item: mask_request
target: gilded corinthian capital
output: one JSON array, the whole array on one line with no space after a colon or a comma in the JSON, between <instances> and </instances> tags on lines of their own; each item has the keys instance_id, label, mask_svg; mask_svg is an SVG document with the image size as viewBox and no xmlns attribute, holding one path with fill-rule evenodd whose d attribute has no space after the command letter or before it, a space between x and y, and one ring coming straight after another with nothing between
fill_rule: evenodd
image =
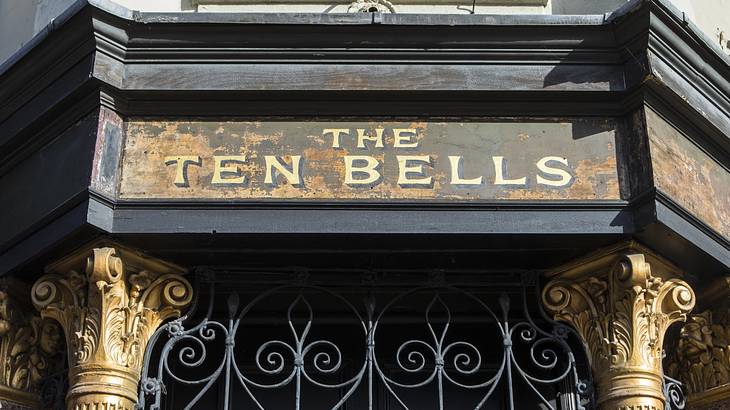
<instances>
[{"instance_id":1,"label":"gilded corinthian capital","mask_svg":"<svg viewBox=\"0 0 730 410\"><path fill-rule=\"evenodd\" d=\"M151 335L167 319L179 316L192 300L192 286L181 275L182 269L170 264L142 256L132 251L117 246L91 249L71 256L50 266L51 273L40 278L31 289L32 301L43 317L57 320L65 332L69 361L69 392L67 396L67 409L105 409L130 410L134 408L144 353Z\"/></svg>"},{"instance_id":2,"label":"gilded corinthian capital","mask_svg":"<svg viewBox=\"0 0 730 410\"><path fill-rule=\"evenodd\" d=\"M588 352L597 388L597 400L600 409L635 409L664 410L663 377L662 364L664 336L669 326L678 321L684 321L695 303L695 295L689 285L682 280L665 275L654 275L645 254L623 252L618 254L601 256L601 261L585 261L589 269L579 267L564 272L548 283L543 292L543 303L556 320L567 322L577 330Z\"/></svg>"}]
</instances>

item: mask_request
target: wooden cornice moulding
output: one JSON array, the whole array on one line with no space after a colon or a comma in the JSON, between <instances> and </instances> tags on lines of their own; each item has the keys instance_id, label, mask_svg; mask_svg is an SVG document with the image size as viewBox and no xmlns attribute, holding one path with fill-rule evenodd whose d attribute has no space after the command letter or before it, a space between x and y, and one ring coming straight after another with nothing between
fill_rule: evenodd
<instances>
[{"instance_id":1,"label":"wooden cornice moulding","mask_svg":"<svg viewBox=\"0 0 730 410\"><path fill-rule=\"evenodd\" d=\"M186 0L188 8L193 8L212 5L219 6L234 6L267 4L323 4L322 0L225 0ZM549 0L484 0L478 4L481 6L524 7L529 6L546 6ZM396 5L418 5L422 6L439 5L463 5L463 2L458 2L458 0L398 0ZM349 4L351 0L338 0L328 4Z\"/></svg>"},{"instance_id":2,"label":"wooden cornice moulding","mask_svg":"<svg viewBox=\"0 0 730 410\"><path fill-rule=\"evenodd\" d=\"M212 68L222 64L253 64L260 60L311 63L312 49L322 56L317 65L323 67L338 63L377 62L388 65L396 48L398 61L406 58L451 61L456 65L465 58L489 65L496 60L520 61L537 69L548 61L572 62L590 65L589 72L597 72L606 84L612 69L617 69L622 81L612 83L604 91L619 92L643 85L646 75L661 83L667 73L660 77L643 64L637 64L637 57L646 60L647 44L643 35L650 33L652 53L684 62L672 67L705 93L728 90L726 76L730 60L664 0L633 1L615 12L605 15L568 16L548 15L488 15L386 14L376 23L368 13L342 14L301 13L155 13L131 11L109 1L90 0L77 3L25 47L0 66L0 90L10 86L35 87L33 81L19 82L18 78L36 78L43 72L53 72L55 67L68 70L69 50L96 50L91 76L117 89L140 90L148 89L150 84L137 76L149 76L155 69L139 72L143 65L160 68L159 62L167 64L180 60L180 69L189 63L202 64ZM421 34L424 29L444 32L451 40L448 49ZM592 81L573 81L571 91L597 91L602 81L597 77ZM292 49L288 41L287 26L298 26L298 36L303 39L302 52ZM535 90L563 89L546 77L535 83ZM336 34L340 27L347 27L347 52L336 47L345 38ZM35 59L43 58L50 53L57 57L46 65L33 64ZM293 90L297 89L296 83L279 79L275 84ZM385 89L398 90L405 86L393 81ZM379 32L385 27L398 33L383 37ZM191 89L183 80L170 89ZM361 83L351 91L378 88ZM401 43L405 35L413 47L404 49ZM0 92L0 108L10 95ZM372 45L377 40L379 47L357 46L361 41ZM162 29L166 36L156 36L154 31ZM672 50L664 50L661 44L672 44ZM494 35L479 35L476 31L488 31ZM457 89L455 85L444 84L444 89ZM320 32L323 28L333 33L323 36ZM89 38L89 42L79 41L78 35ZM518 41L522 48L515 50L512 44ZM536 5L545 0L527 0ZM694 81L699 73L705 81ZM230 83L230 90L241 89Z\"/></svg>"}]
</instances>

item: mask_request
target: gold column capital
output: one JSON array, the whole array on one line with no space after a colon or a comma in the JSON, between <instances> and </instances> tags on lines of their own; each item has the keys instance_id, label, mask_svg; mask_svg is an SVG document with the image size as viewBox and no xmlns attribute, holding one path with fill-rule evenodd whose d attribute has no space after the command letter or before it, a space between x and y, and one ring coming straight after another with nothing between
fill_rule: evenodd
<instances>
[{"instance_id":1,"label":"gold column capital","mask_svg":"<svg viewBox=\"0 0 730 410\"><path fill-rule=\"evenodd\" d=\"M0 398L31 408L40 408L39 390L42 379L56 371L61 370L60 357L59 353L62 347L62 332L54 321L42 319L30 305L29 286L13 278L2 278L0 282L0 364Z\"/></svg>"},{"instance_id":2,"label":"gold column capital","mask_svg":"<svg viewBox=\"0 0 730 410\"><path fill-rule=\"evenodd\" d=\"M66 403L69 409L110 408L129 410L134 408L144 354L150 337L165 320L179 316L192 300L192 286L183 276L183 268L144 256L119 245L114 246L86 248L49 266L49 273L37 280L31 291L32 302L44 318L50 318L59 322L65 333L69 355L69 390Z\"/></svg>"},{"instance_id":3,"label":"gold column capital","mask_svg":"<svg viewBox=\"0 0 730 410\"><path fill-rule=\"evenodd\" d=\"M664 336L669 326L676 322L685 320L695 303L695 295L690 286L682 280L669 276L671 269L661 260L661 275L654 275L648 259L660 261L655 256L637 252L634 246L599 255L598 259L590 258L556 274L543 290L543 304L555 319L568 323L576 329L586 347L596 383L599 408L612 410L638 408L650 410L664 408L662 360Z\"/></svg>"}]
</instances>

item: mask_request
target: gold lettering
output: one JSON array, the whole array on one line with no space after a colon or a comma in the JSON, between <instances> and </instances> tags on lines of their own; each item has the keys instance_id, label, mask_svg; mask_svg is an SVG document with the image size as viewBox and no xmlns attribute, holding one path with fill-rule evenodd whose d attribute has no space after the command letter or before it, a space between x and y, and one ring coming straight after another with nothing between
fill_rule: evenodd
<instances>
[{"instance_id":1,"label":"gold lettering","mask_svg":"<svg viewBox=\"0 0 730 410\"><path fill-rule=\"evenodd\" d=\"M432 186L434 177L430 176L426 177L424 175L423 165L431 165L431 157L428 155L398 155L396 156L399 166L399 177L397 183L403 187L411 187L415 186L424 187ZM409 178L408 174L418 174L424 176L421 178ZM410 164L414 162L420 163L416 165Z\"/></svg>"},{"instance_id":2,"label":"gold lettering","mask_svg":"<svg viewBox=\"0 0 730 410\"><path fill-rule=\"evenodd\" d=\"M348 156L344 156L345 164L345 184L350 185L376 185L381 180L381 173L376 169L380 166L380 162L371 156ZM368 175L365 178L355 179L354 176L355 173ZM355 162L365 162L365 166L355 166Z\"/></svg>"},{"instance_id":3,"label":"gold lettering","mask_svg":"<svg viewBox=\"0 0 730 410\"><path fill-rule=\"evenodd\" d=\"M364 129L357 129L358 136L357 143L357 148L366 148L365 143L366 140L371 141L375 141L375 148L383 148L384 146L383 139L383 135L384 129L380 128L375 128L376 136L373 136L366 134Z\"/></svg>"},{"instance_id":4,"label":"gold lettering","mask_svg":"<svg viewBox=\"0 0 730 410\"><path fill-rule=\"evenodd\" d=\"M418 146L418 141L412 141L412 137L413 139L417 133L416 129L411 128L407 129L403 129L393 128L394 138L394 148L414 148ZM408 134L410 135L403 135Z\"/></svg>"},{"instance_id":5,"label":"gold lettering","mask_svg":"<svg viewBox=\"0 0 730 410\"><path fill-rule=\"evenodd\" d=\"M245 184L245 175L240 175L241 171L238 164L245 162L246 158L242 155L220 155L218 156L213 156L214 162L214 171L211 183L214 184ZM224 178L223 174L236 174L236 176Z\"/></svg>"},{"instance_id":6,"label":"gold lettering","mask_svg":"<svg viewBox=\"0 0 730 410\"><path fill-rule=\"evenodd\" d=\"M187 172L189 164L200 166L203 164L200 156L165 156L164 161L165 165L169 165L176 164L177 168L175 174L174 185L181 187L187 187L189 184Z\"/></svg>"},{"instance_id":7,"label":"gold lettering","mask_svg":"<svg viewBox=\"0 0 730 410\"><path fill-rule=\"evenodd\" d=\"M537 177L537 183L556 187L568 185L572 179L572 175L563 169L548 166L547 163L551 161L558 162L566 166L569 166L567 159L555 156L549 156L541 158L537 163L537 166L540 171L546 174L561 177L557 180L547 179L538 174Z\"/></svg>"},{"instance_id":8,"label":"gold lettering","mask_svg":"<svg viewBox=\"0 0 730 410\"><path fill-rule=\"evenodd\" d=\"M340 148L340 135L343 134L347 136L349 136L349 129L324 129L322 133L323 136L329 133L331 133L333 136L332 148Z\"/></svg>"},{"instance_id":9,"label":"gold lettering","mask_svg":"<svg viewBox=\"0 0 730 410\"><path fill-rule=\"evenodd\" d=\"M300 175L301 165L301 155L292 155L291 157L292 163L290 171L281 161L278 157L270 155L265 155L266 173L264 183L272 185L276 185L274 172L275 174L284 176L289 183L293 186L298 187L302 186L301 173Z\"/></svg>"},{"instance_id":10,"label":"gold lettering","mask_svg":"<svg viewBox=\"0 0 730 410\"><path fill-rule=\"evenodd\" d=\"M505 171L504 162L504 156L494 156L492 157L495 169L495 178L494 185L526 185L526 177L519 178L513 179L505 179L504 175Z\"/></svg>"},{"instance_id":11,"label":"gold lettering","mask_svg":"<svg viewBox=\"0 0 730 410\"><path fill-rule=\"evenodd\" d=\"M483 177L481 176L469 179L462 178L463 169L462 156L448 156L451 166L451 184L460 185L481 185L483 181Z\"/></svg>"}]
</instances>

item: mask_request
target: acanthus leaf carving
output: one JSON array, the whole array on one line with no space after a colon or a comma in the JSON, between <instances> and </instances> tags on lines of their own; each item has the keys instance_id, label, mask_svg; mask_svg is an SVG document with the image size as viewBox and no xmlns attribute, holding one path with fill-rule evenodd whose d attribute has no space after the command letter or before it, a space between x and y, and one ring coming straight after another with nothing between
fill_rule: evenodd
<instances>
[{"instance_id":1,"label":"acanthus leaf carving","mask_svg":"<svg viewBox=\"0 0 730 410\"><path fill-rule=\"evenodd\" d=\"M32 290L32 301L43 317L57 320L65 331L69 348L70 380L82 378L90 379L103 373L105 367L121 374L105 375L109 378L116 377L120 379L117 394L104 394L104 386L99 387L99 397L90 399L92 403L110 400L130 407L136 397L136 382L139 378L145 350L152 333L166 320L180 315L182 311L192 300L192 287L179 273L158 273L143 269L129 268L116 248L94 248L91 256L87 258L83 275L76 270L70 270L64 274L48 274L38 280ZM86 394L76 397L71 385L69 401L88 403L90 396Z\"/></svg>"},{"instance_id":2,"label":"acanthus leaf carving","mask_svg":"<svg viewBox=\"0 0 730 410\"><path fill-rule=\"evenodd\" d=\"M642 397L646 406L664 408L661 384L664 335L671 324L685 319L695 303L695 296L688 284L678 279L664 279L652 275L650 267L643 254L627 254L619 257L612 267L602 274L567 279L557 278L548 283L543 292L543 304L555 319L571 324L579 334L588 352L598 385L598 402L605 408L619 408L630 403L637 397Z\"/></svg>"}]
</instances>

